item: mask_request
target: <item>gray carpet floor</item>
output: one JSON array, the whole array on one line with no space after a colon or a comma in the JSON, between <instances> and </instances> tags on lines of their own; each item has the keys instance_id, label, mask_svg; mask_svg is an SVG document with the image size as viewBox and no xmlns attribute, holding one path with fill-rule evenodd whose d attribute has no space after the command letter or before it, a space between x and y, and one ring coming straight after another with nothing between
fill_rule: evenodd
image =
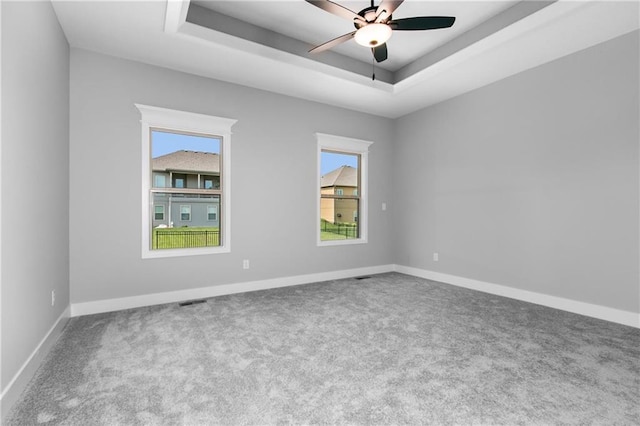
<instances>
[{"instance_id":1,"label":"gray carpet floor","mask_svg":"<svg viewBox=\"0 0 640 426\"><path fill-rule=\"evenodd\" d=\"M170 304L70 319L65 331L7 419L7 425L55 424L69 425L342 424L640 424L640 330L603 321L391 272L362 280L350 279L212 298L205 303L182 307Z\"/></svg>"}]
</instances>

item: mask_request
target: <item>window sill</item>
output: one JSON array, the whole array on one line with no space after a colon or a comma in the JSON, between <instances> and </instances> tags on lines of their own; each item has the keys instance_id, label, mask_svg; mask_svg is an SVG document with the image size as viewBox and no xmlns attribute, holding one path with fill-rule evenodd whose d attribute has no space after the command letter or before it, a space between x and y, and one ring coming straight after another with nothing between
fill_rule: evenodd
<instances>
[{"instance_id":1,"label":"window sill","mask_svg":"<svg viewBox=\"0 0 640 426\"><path fill-rule=\"evenodd\" d=\"M221 247L212 247L194 248L172 249L144 250L142 253L142 258L146 259L191 256L230 253L230 248L223 246Z\"/></svg>"},{"instance_id":2,"label":"window sill","mask_svg":"<svg viewBox=\"0 0 640 426\"><path fill-rule=\"evenodd\" d=\"M368 240L364 239L346 239L344 240L336 240L318 241L317 244L318 247L329 246L338 246L351 245L366 244Z\"/></svg>"}]
</instances>

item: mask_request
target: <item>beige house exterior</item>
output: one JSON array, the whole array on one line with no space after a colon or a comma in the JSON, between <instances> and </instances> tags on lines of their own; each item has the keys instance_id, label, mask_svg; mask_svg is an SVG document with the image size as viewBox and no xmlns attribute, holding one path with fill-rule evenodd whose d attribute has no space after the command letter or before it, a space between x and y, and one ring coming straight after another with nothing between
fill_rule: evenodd
<instances>
[{"instance_id":1,"label":"beige house exterior","mask_svg":"<svg viewBox=\"0 0 640 426\"><path fill-rule=\"evenodd\" d=\"M358 196L358 172L356 168L345 165L321 177L321 189L320 187L321 198L320 202L321 218L332 223L358 223L358 198L353 198ZM326 198L322 195L330 195L334 197ZM342 196L346 198L337 198Z\"/></svg>"}]
</instances>

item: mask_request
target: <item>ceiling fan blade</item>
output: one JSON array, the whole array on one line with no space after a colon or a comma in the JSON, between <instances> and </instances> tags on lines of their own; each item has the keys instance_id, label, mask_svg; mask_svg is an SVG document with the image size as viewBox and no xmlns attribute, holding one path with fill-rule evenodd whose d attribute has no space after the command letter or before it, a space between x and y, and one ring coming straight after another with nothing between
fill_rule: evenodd
<instances>
[{"instance_id":1,"label":"ceiling fan blade","mask_svg":"<svg viewBox=\"0 0 640 426\"><path fill-rule=\"evenodd\" d=\"M390 21L388 24L393 30L409 31L418 30L427 30L445 28L451 27L454 23L456 18L454 17L433 16L429 17L414 17L395 20Z\"/></svg>"},{"instance_id":2,"label":"ceiling fan blade","mask_svg":"<svg viewBox=\"0 0 640 426\"><path fill-rule=\"evenodd\" d=\"M318 53L329 49L353 38L356 32L357 31L353 31L353 32L345 34L315 47L308 52L310 53Z\"/></svg>"},{"instance_id":3,"label":"ceiling fan blade","mask_svg":"<svg viewBox=\"0 0 640 426\"><path fill-rule=\"evenodd\" d=\"M347 19L351 21L359 21L365 24L366 20L358 14L347 8L329 0L305 0L309 3L325 11L330 13Z\"/></svg>"},{"instance_id":4,"label":"ceiling fan blade","mask_svg":"<svg viewBox=\"0 0 640 426\"><path fill-rule=\"evenodd\" d=\"M383 0L376 10L376 18L375 22L379 23L384 21L390 17L391 15L404 0Z\"/></svg>"},{"instance_id":5,"label":"ceiling fan blade","mask_svg":"<svg viewBox=\"0 0 640 426\"><path fill-rule=\"evenodd\" d=\"M376 62L381 62L387 59L388 57L388 51L386 43L383 44L371 49Z\"/></svg>"}]
</instances>

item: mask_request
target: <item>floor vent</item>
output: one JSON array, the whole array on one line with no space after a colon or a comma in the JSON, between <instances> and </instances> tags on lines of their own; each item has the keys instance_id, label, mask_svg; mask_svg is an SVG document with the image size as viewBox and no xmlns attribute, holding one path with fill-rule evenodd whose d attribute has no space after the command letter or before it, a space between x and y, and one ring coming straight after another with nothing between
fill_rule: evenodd
<instances>
[{"instance_id":1,"label":"floor vent","mask_svg":"<svg viewBox=\"0 0 640 426\"><path fill-rule=\"evenodd\" d=\"M200 299L202 300L194 300L182 302L179 303L179 306L183 307L197 304L206 303L206 300Z\"/></svg>"},{"instance_id":2,"label":"floor vent","mask_svg":"<svg viewBox=\"0 0 640 426\"><path fill-rule=\"evenodd\" d=\"M362 277L357 277L354 279L359 280L363 280L371 278L370 276L360 276Z\"/></svg>"}]
</instances>

